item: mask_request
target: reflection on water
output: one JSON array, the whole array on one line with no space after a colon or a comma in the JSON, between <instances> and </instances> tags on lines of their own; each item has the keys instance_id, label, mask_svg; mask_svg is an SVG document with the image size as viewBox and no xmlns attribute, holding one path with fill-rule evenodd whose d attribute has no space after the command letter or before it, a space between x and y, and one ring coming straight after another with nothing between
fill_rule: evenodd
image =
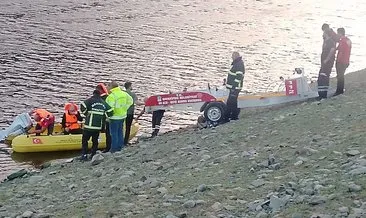
<instances>
[{"instance_id":1,"label":"reflection on water","mask_svg":"<svg viewBox=\"0 0 366 218\"><path fill-rule=\"evenodd\" d=\"M7 126L16 114L38 107L46 108L55 113L60 120L64 103L68 101L81 101L91 95L93 89L98 82L105 82L115 79L121 84L129 79L141 100L148 95L182 90L185 86L190 90L205 88L207 84L221 84L230 64L230 54L235 49L242 51L246 62L245 89L252 92L263 91L281 76L287 77L295 67L304 67L309 76L315 76L318 72L322 40L320 27L322 23L327 22L334 28L341 26L345 27L353 42L352 61L349 71L365 68L366 40L364 24L366 23L366 2L362 0L345 1L341 0L309 0L303 1L281 0L256 1L248 0L171 0L161 1L129 0L125 1L107 0L102 1L76 0L63 1L49 0L0 0L0 7L0 61L0 126ZM174 129L194 123L196 113L168 113L163 122L165 128ZM11 160L10 156L0 152L0 175L21 164ZM145 115L141 121L145 133L149 132L149 115Z\"/></svg>"},{"instance_id":2,"label":"reflection on water","mask_svg":"<svg viewBox=\"0 0 366 218\"><path fill-rule=\"evenodd\" d=\"M13 153L11 154L11 158L17 163L27 163L33 166L38 168L39 167L45 162L58 159L65 159L74 157L80 154L80 151L64 151L66 152L60 151L62 152L55 152L25 153Z\"/></svg>"}]
</instances>

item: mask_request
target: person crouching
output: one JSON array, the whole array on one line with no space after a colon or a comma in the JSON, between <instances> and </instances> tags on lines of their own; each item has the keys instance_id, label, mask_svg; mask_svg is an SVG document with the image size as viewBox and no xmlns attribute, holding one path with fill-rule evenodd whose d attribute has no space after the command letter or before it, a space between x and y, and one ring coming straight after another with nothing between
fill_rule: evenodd
<instances>
[{"instance_id":1,"label":"person crouching","mask_svg":"<svg viewBox=\"0 0 366 218\"><path fill-rule=\"evenodd\" d=\"M52 135L54 128L54 126L55 118L53 114L44 109L36 109L31 112L28 114L33 115L33 119L37 122L37 124L34 129L29 130L28 133L31 134L36 134L36 136L40 136L39 135L47 130L47 135Z\"/></svg>"}]
</instances>

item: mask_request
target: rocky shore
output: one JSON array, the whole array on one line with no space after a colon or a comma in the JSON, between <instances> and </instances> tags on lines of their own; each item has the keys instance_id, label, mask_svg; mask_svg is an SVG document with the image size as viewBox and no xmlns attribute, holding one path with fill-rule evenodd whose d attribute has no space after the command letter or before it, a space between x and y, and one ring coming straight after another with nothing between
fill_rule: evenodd
<instances>
[{"instance_id":1,"label":"rocky shore","mask_svg":"<svg viewBox=\"0 0 366 218\"><path fill-rule=\"evenodd\" d=\"M277 109L243 112L240 120L211 129L197 130L189 129L176 133L169 133L148 141L141 142L116 154L98 154L91 162L80 162L73 160L62 163L45 164L42 170L33 172L22 170L10 176L8 180L0 184L0 217L164 217L168 218L181 217L280 217L300 218L305 217L321 218L334 217L366 217L366 136L364 132L366 125L366 70L347 75L346 94L325 100L309 102Z\"/></svg>"}]
</instances>

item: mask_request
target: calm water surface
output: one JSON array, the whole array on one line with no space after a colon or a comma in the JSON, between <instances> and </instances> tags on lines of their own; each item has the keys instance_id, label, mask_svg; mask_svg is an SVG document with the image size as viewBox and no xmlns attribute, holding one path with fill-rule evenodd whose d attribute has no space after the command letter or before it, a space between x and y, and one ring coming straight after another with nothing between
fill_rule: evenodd
<instances>
[{"instance_id":1,"label":"calm water surface","mask_svg":"<svg viewBox=\"0 0 366 218\"><path fill-rule=\"evenodd\" d=\"M366 2L361 0L344 1L338 0L268 0L264 1L244 0L125 0L105 0L101 1L77 0L60 1L56 0L0 0L0 127L6 127L16 114L27 111L35 107L47 108L60 118L64 102L70 101L81 101L88 97L98 82L107 82L113 79L122 83L128 80L132 81L136 92L141 100L146 96L170 91L179 91L186 87L193 90L207 87L207 83L219 85L225 76L230 63L230 55L233 50L240 50L244 55L246 64L245 89L252 92L265 91L269 85L278 81L279 76L289 76L295 67L304 67L309 76L317 76L321 49L321 24L328 21L335 29L343 25L353 42L352 61L349 71L365 68L366 42L364 23L366 23ZM9 171L22 165L36 164L44 160L63 158L75 155L75 153L31 155L13 154L12 156L0 151L0 179L4 177ZM197 115L188 112L176 113L170 112L164 119L165 130L180 128L193 123ZM142 118L143 133L149 133L148 124L151 117L147 116ZM4 150L7 145L0 145Z\"/></svg>"}]
</instances>

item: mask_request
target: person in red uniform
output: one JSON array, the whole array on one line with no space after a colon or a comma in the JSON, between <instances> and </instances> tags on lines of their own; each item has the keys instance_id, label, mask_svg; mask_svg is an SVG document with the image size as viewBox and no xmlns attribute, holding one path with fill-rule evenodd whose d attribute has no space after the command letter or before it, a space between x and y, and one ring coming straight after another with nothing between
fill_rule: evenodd
<instances>
[{"instance_id":1,"label":"person in red uniform","mask_svg":"<svg viewBox=\"0 0 366 218\"><path fill-rule=\"evenodd\" d=\"M46 130L48 131L47 134L48 135L52 135L54 127L55 119L54 115L46 110L44 109L36 109L29 113L32 115L33 115L33 119L37 122L37 124L35 128L28 131L29 134L34 134L34 133L38 136Z\"/></svg>"},{"instance_id":2,"label":"person in red uniform","mask_svg":"<svg viewBox=\"0 0 366 218\"><path fill-rule=\"evenodd\" d=\"M345 72L349 65L350 61L350 56L351 52L352 44L351 40L347 37L345 35L345 29L343 28L337 28L337 33L340 39L338 43L337 52L338 50L336 61L337 82L337 89L335 94L333 95L339 95L344 93L344 76Z\"/></svg>"},{"instance_id":3,"label":"person in red uniform","mask_svg":"<svg viewBox=\"0 0 366 218\"><path fill-rule=\"evenodd\" d=\"M65 106L65 111L63 115L61 124L65 135L70 134L82 134L82 129L80 123L83 119L81 116L79 111L78 110L78 106L72 103L66 103Z\"/></svg>"}]
</instances>

